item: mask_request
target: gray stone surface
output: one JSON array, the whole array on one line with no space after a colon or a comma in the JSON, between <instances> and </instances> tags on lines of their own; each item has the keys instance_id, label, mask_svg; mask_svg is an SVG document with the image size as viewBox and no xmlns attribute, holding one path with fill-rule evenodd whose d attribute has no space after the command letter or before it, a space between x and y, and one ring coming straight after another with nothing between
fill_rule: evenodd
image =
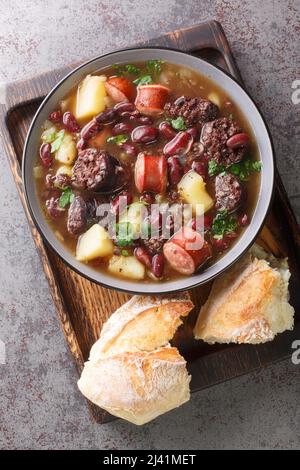
<instances>
[{"instance_id":1,"label":"gray stone surface","mask_svg":"<svg viewBox=\"0 0 300 470\"><path fill-rule=\"evenodd\" d=\"M0 339L6 342L7 364L0 366L0 449L41 449L51 448L74 449L186 449L219 448L299 448L300 438L300 397L299 366L295 366L289 361L195 394L185 406L139 429L119 420L99 427L90 421L85 402L76 388L76 372L57 321L48 288L4 154L1 147L0 196L0 237ZM88 0L23 0L19 2L0 1L0 81L28 78L41 71L95 55L102 49L111 50L148 37L213 18L222 22L248 88L264 112L274 138L279 169L296 213L300 216L299 106L294 106L291 101L291 83L299 77L299 37L300 2L296 0L283 2L274 0L235 1L123 0L119 2Z\"/></svg>"}]
</instances>

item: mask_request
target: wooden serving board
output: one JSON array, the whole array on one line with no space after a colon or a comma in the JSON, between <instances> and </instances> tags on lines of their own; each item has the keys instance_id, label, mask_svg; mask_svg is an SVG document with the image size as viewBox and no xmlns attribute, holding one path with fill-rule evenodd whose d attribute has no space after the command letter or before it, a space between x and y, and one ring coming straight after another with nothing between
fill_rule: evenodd
<instances>
[{"instance_id":1,"label":"wooden serving board","mask_svg":"<svg viewBox=\"0 0 300 470\"><path fill-rule=\"evenodd\" d=\"M38 106L43 98L58 81L78 63L67 67L45 73L32 79L8 84L0 94L0 125L3 139L13 174L49 284L57 312L65 337L80 373L92 345L98 338L103 324L113 311L129 299L128 295L103 288L83 278L71 270L60 259L43 241L30 218L25 201L20 170L24 141L29 125ZM295 330L278 336L273 342L258 346L246 345L222 345L210 346L193 339L192 330L200 305L205 301L210 288L209 284L192 290L191 294L196 307L194 311L177 333L174 342L187 360L189 369L192 375L191 391L197 391L267 365L290 356L292 340L300 338L300 232L279 176L277 174L276 189L272 207L267 222L260 235L260 242L277 256L288 256L292 274L290 286L291 301L296 311ZM216 64L240 80L241 78L220 23L212 21L186 29L173 32L139 45L171 47L189 52ZM89 403L92 415L97 422L102 423L113 419L108 413Z\"/></svg>"}]
</instances>

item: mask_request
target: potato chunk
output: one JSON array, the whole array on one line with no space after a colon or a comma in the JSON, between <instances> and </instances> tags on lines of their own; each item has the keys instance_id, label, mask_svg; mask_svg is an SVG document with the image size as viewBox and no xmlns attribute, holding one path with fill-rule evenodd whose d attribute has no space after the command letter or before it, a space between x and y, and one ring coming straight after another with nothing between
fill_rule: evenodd
<instances>
[{"instance_id":1,"label":"potato chunk","mask_svg":"<svg viewBox=\"0 0 300 470\"><path fill-rule=\"evenodd\" d=\"M208 211L213 206L214 202L213 200L206 190L206 185L203 179L199 174L192 170L183 176L181 180L178 185L178 190L185 202L192 205L193 212L200 215Z\"/></svg>"},{"instance_id":2,"label":"potato chunk","mask_svg":"<svg viewBox=\"0 0 300 470\"><path fill-rule=\"evenodd\" d=\"M108 268L109 272L115 275L122 277L136 280L140 280L144 278L145 274L145 266L138 261L134 256L115 256L110 259Z\"/></svg>"},{"instance_id":3,"label":"potato chunk","mask_svg":"<svg viewBox=\"0 0 300 470\"><path fill-rule=\"evenodd\" d=\"M70 177L72 177L73 172L72 171L72 167L68 165L60 165L56 172L56 176L61 174L66 175Z\"/></svg>"},{"instance_id":4,"label":"potato chunk","mask_svg":"<svg viewBox=\"0 0 300 470\"><path fill-rule=\"evenodd\" d=\"M109 236L108 232L104 228L97 224L95 224L79 238L76 250L76 259L79 261L89 261L96 258L101 257L110 256L113 252L113 243Z\"/></svg>"},{"instance_id":5,"label":"potato chunk","mask_svg":"<svg viewBox=\"0 0 300 470\"><path fill-rule=\"evenodd\" d=\"M73 139L71 134L66 133L63 138L61 145L55 153L55 159L60 162L66 165L71 165L75 159L77 155L77 150L75 141Z\"/></svg>"},{"instance_id":6,"label":"potato chunk","mask_svg":"<svg viewBox=\"0 0 300 470\"><path fill-rule=\"evenodd\" d=\"M213 91L208 94L207 99L214 103L216 105L220 108L221 106L221 99L220 95L215 91Z\"/></svg>"},{"instance_id":7,"label":"potato chunk","mask_svg":"<svg viewBox=\"0 0 300 470\"><path fill-rule=\"evenodd\" d=\"M103 77L98 76L94 76L88 75L81 83L78 88L77 94L76 113L76 118L79 120L91 119L94 116L101 112L105 109L105 103L104 99L106 95L105 84Z\"/></svg>"}]
</instances>

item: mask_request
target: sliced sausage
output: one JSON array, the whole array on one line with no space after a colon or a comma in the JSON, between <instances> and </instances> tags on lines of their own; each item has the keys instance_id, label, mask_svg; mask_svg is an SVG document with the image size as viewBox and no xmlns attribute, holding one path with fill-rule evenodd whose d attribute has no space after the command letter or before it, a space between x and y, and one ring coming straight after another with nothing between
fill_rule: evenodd
<instances>
[{"instance_id":1,"label":"sliced sausage","mask_svg":"<svg viewBox=\"0 0 300 470\"><path fill-rule=\"evenodd\" d=\"M165 191L167 182L167 166L165 157L162 155L149 155L142 153L140 153L137 158L135 165L135 183L137 190L141 193L148 191L156 193L162 193Z\"/></svg>"},{"instance_id":2,"label":"sliced sausage","mask_svg":"<svg viewBox=\"0 0 300 470\"><path fill-rule=\"evenodd\" d=\"M182 96L173 103L168 102L165 106L165 110L169 116L173 118L182 117L184 118L185 122L188 126L192 126L196 124L202 125L206 122L210 121L216 118L218 114L218 108L215 104L208 100L200 97L190 97Z\"/></svg>"},{"instance_id":3,"label":"sliced sausage","mask_svg":"<svg viewBox=\"0 0 300 470\"><path fill-rule=\"evenodd\" d=\"M134 99L135 92L135 88L133 84L128 80L124 77L111 77L105 82L105 86L106 90L109 95L115 102L130 101Z\"/></svg>"},{"instance_id":4,"label":"sliced sausage","mask_svg":"<svg viewBox=\"0 0 300 470\"><path fill-rule=\"evenodd\" d=\"M221 174L216 177L215 183L216 205L217 210L225 210L229 212L232 212L236 210L240 204L242 196L242 187L240 183L236 177L231 174Z\"/></svg>"},{"instance_id":5,"label":"sliced sausage","mask_svg":"<svg viewBox=\"0 0 300 470\"><path fill-rule=\"evenodd\" d=\"M96 191L110 184L111 186L114 182L115 172L115 168L113 159L109 153L103 150L98 150L94 148L88 148L88 149L80 151L77 159L73 168L73 177L72 182L75 187L82 189L86 189Z\"/></svg>"},{"instance_id":6,"label":"sliced sausage","mask_svg":"<svg viewBox=\"0 0 300 470\"><path fill-rule=\"evenodd\" d=\"M191 275L212 256L212 250L210 244L203 238L201 234L193 230L192 228L186 226L177 231L173 236L164 246L163 250L165 257L173 269L182 274L187 275Z\"/></svg>"},{"instance_id":7,"label":"sliced sausage","mask_svg":"<svg viewBox=\"0 0 300 470\"><path fill-rule=\"evenodd\" d=\"M212 159L216 160L218 164L228 167L234 163L239 162L243 157L245 153L245 150L249 140L246 142L245 134L243 134L241 129L236 122L226 117L223 117L207 123L203 126L200 139L205 148L205 153L208 159ZM243 135L245 144L237 147L232 146L228 146L228 142L230 143L232 137L236 135Z\"/></svg>"},{"instance_id":8,"label":"sliced sausage","mask_svg":"<svg viewBox=\"0 0 300 470\"><path fill-rule=\"evenodd\" d=\"M153 84L151 85L144 85L138 86L137 91L137 96L135 102L136 107L139 112L143 114L151 116L159 115L163 113L164 107L170 90L166 87L162 85L158 84Z\"/></svg>"}]
</instances>

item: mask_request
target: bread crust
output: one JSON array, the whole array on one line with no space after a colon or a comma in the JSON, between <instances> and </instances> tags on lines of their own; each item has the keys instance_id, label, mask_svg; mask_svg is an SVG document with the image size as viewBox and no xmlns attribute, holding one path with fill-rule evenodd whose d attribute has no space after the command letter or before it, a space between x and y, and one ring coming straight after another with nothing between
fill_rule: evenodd
<instances>
[{"instance_id":1,"label":"bread crust","mask_svg":"<svg viewBox=\"0 0 300 470\"><path fill-rule=\"evenodd\" d=\"M186 367L186 362L176 348L170 347L169 342L178 327L182 322L181 317L187 315L194 306L187 293L177 295L155 297L151 296L135 296L115 312L111 316L103 327L99 340L92 346L88 363L86 362L78 384L80 391L91 401L112 414L138 425L143 424L189 400L190 394L189 387L190 379Z\"/></svg>"},{"instance_id":2,"label":"bread crust","mask_svg":"<svg viewBox=\"0 0 300 470\"><path fill-rule=\"evenodd\" d=\"M225 273L215 280L206 303L201 308L194 330L195 339L201 339L209 343L249 343L256 344L273 340L275 335L293 327L294 308L288 303L288 283L290 275L286 259L276 259L256 246Z\"/></svg>"},{"instance_id":3,"label":"bread crust","mask_svg":"<svg viewBox=\"0 0 300 470\"><path fill-rule=\"evenodd\" d=\"M101 355L106 355L115 354L119 352L141 350L150 351L168 343L173 337L175 332L182 322L181 317L187 316L193 307L193 305L187 293L181 293L172 297L168 296L133 296L130 300L115 311L104 325L99 339L93 346L90 353L90 360Z\"/></svg>"},{"instance_id":4,"label":"bread crust","mask_svg":"<svg viewBox=\"0 0 300 470\"><path fill-rule=\"evenodd\" d=\"M128 352L102 358L95 362L89 361L86 365L77 386L87 398L112 414L129 421L137 425L141 425L178 406L189 400L190 395L189 386L190 378L187 373L185 360L181 357L177 349L169 347L165 347L152 351Z\"/></svg>"}]
</instances>

